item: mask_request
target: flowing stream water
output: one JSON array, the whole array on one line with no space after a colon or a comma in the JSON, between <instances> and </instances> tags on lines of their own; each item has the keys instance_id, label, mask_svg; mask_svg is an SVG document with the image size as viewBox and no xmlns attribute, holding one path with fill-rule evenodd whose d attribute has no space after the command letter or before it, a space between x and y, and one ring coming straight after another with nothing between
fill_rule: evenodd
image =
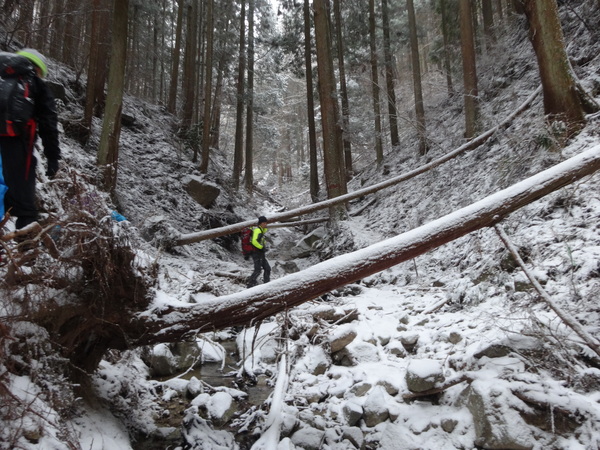
<instances>
[{"instance_id":1,"label":"flowing stream water","mask_svg":"<svg viewBox=\"0 0 600 450\"><path fill-rule=\"evenodd\" d=\"M256 384L245 384L241 388L235 379L239 368L239 359L235 339L229 339L219 343L225 349L225 362L206 362L198 367L189 370L179 376L183 379L188 380L195 377L210 386L215 388L223 386L243 391L248 394L240 406L240 412L244 413L244 408L261 405L268 397L272 391L272 387L267 384L268 377L264 375L258 375ZM136 436L132 446L133 450L155 450L169 448L175 448L182 444L179 430L185 411L189 406L190 398L176 396L161 406L170 413L163 418L157 420L157 425L164 430L172 430L167 434L156 433L149 436Z\"/></svg>"}]
</instances>

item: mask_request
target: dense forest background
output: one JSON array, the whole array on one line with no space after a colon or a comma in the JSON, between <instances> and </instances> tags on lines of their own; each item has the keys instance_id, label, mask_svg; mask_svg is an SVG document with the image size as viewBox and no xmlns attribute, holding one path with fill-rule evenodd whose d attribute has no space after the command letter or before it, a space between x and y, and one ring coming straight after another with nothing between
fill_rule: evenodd
<instances>
[{"instance_id":1,"label":"dense forest background","mask_svg":"<svg viewBox=\"0 0 600 450\"><path fill-rule=\"evenodd\" d=\"M478 114L478 90L489 96L505 76L492 65L486 74L477 73L477 62L493 57L495 43L526 15L533 28L545 23L556 30L556 20L547 17L536 23L536 2L502 1L461 2L453 0L435 1L330 2L286 1L152 1L146 2L97 0L88 2L27 0L23 2L6 0L3 5L3 50L34 47L75 72L74 92L85 105L84 117L71 118L65 132L87 143L95 127L102 126L102 139L97 144L98 164L107 190L114 191L118 161L118 140L123 92L164 107L176 119L169 124L184 141L201 173L209 172L212 153L223 152L232 166L231 182L235 188L242 182L251 193L255 179L270 171L282 181L299 175L308 178L312 199L342 195L352 174L372 164L381 164L390 152L423 153L436 144L427 133L426 107L441 98L464 94L465 137L471 138L488 124ZM418 150L402 146L415 132L420 137ZM555 14L556 3L546 1L538 14ZM564 46L559 37L544 39L544 46ZM553 83L569 83L558 73ZM104 117L102 125L94 124L93 117Z\"/></svg>"},{"instance_id":2,"label":"dense forest background","mask_svg":"<svg viewBox=\"0 0 600 450\"><path fill-rule=\"evenodd\" d=\"M343 0L285 1L21 1L2 1L0 51L34 47L49 57L49 83L58 100L63 160L56 180L38 173L41 224L19 233L7 215L0 232L0 448L141 448L430 449L480 448L591 449L599 447L600 344L596 338L600 316L597 304L600 254L598 180L600 153L598 128L600 4L596 1ZM238 232L264 214L272 218L268 235L273 282L245 289L251 266L240 254ZM254 389L269 397L250 401Z\"/></svg>"}]
</instances>

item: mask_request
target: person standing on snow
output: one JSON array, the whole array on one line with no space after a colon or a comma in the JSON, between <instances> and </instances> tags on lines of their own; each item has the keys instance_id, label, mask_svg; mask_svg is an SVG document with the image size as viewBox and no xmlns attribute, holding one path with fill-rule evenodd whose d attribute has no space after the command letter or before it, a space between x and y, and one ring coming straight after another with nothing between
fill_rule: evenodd
<instances>
[{"instance_id":1,"label":"person standing on snow","mask_svg":"<svg viewBox=\"0 0 600 450\"><path fill-rule=\"evenodd\" d=\"M48 72L45 56L33 49L23 49L15 53L0 53L0 64L3 87L11 85L8 80L12 77L16 77L22 85L20 97L3 93L2 98L20 99L21 105L0 105L1 118L0 131L0 206L4 205L4 212L1 207L2 217L10 208L10 215L17 217L15 228L20 229L38 220L38 211L36 203L36 169L37 161L33 153L34 144L38 134L41 138L47 163L47 176L52 179L58 170L61 153L59 145L58 118L55 101L50 89L42 79ZM29 105L31 117L21 124L10 115L17 114L14 109L21 112L27 108L22 104ZM22 69L24 73L18 73Z\"/></svg>"},{"instance_id":2,"label":"person standing on snow","mask_svg":"<svg viewBox=\"0 0 600 450\"><path fill-rule=\"evenodd\" d=\"M254 264L254 271L248 280L247 287L249 288L257 285L257 280L262 270L264 270L263 279L264 283L268 283L270 279L271 268L266 258L266 244L265 235L267 231L267 218L261 215L258 219L258 226L252 229L251 243L255 250L251 253Z\"/></svg>"}]
</instances>

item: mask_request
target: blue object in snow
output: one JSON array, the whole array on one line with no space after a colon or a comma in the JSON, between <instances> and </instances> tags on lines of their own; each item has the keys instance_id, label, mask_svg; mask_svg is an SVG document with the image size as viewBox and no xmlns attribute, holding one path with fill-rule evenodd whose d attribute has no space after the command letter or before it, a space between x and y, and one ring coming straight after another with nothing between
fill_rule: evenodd
<instances>
[{"instance_id":1,"label":"blue object in snow","mask_svg":"<svg viewBox=\"0 0 600 450\"><path fill-rule=\"evenodd\" d=\"M53 241L57 242L60 236L61 232L61 226L59 225L55 225L49 233L50 236Z\"/></svg>"},{"instance_id":2,"label":"blue object in snow","mask_svg":"<svg viewBox=\"0 0 600 450\"><path fill-rule=\"evenodd\" d=\"M3 176L3 175L2 159L0 155L0 219L5 216L4 201L4 196L8 188L5 183Z\"/></svg>"},{"instance_id":3,"label":"blue object in snow","mask_svg":"<svg viewBox=\"0 0 600 450\"><path fill-rule=\"evenodd\" d=\"M111 215L112 219L118 222L126 221L127 219L122 215L116 211L112 211Z\"/></svg>"}]
</instances>

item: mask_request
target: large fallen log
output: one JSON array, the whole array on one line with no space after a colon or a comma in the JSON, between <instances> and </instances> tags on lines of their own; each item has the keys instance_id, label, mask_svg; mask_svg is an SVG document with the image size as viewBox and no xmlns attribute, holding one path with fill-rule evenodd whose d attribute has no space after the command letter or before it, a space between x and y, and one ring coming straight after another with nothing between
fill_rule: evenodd
<instances>
[{"instance_id":1,"label":"large fallen log","mask_svg":"<svg viewBox=\"0 0 600 450\"><path fill-rule=\"evenodd\" d=\"M131 324L122 327L129 332L130 343L140 345L179 341L194 333L214 330L237 325L243 325L257 321L316 298L335 289L404 262L476 230L494 225L516 210L560 188L595 172L600 169L600 144L586 151L523 181L468 206L415 229L363 249L333 258L302 271L238 293L217 298L197 304L181 307L159 305L133 318Z\"/></svg>"},{"instance_id":2,"label":"large fallen log","mask_svg":"<svg viewBox=\"0 0 600 450\"><path fill-rule=\"evenodd\" d=\"M303 215L309 214L374 193L408 180L429 171L458 156L465 152L479 147L499 131L508 127L519 114L526 110L541 91L541 86L535 91L517 109L496 126L469 141L456 149L433 161L418 168L385 181L347 194L292 210L274 214L269 217L270 222L282 221ZM255 225L256 219L251 220L218 228L180 235L174 238L174 244L178 246L190 244L239 232L247 227Z\"/></svg>"}]
</instances>

